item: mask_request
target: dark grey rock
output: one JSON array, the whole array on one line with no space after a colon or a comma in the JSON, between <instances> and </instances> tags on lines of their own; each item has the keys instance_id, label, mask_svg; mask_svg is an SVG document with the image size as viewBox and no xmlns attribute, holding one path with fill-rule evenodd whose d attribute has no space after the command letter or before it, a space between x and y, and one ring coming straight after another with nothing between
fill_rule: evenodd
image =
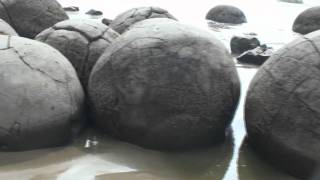
<instances>
[{"instance_id":1,"label":"dark grey rock","mask_svg":"<svg viewBox=\"0 0 320 180\"><path fill-rule=\"evenodd\" d=\"M245 15L239 8L233 6L227 5L219 5L217 6L216 6L209 11L206 16L206 19L222 23L239 24L248 22L247 21Z\"/></svg>"},{"instance_id":2,"label":"dark grey rock","mask_svg":"<svg viewBox=\"0 0 320 180\"><path fill-rule=\"evenodd\" d=\"M260 45L260 41L254 36L251 36L248 35L244 36L233 36L231 39L230 45L231 49L231 52L235 54L240 54L248 50L254 49Z\"/></svg>"},{"instance_id":3,"label":"dark grey rock","mask_svg":"<svg viewBox=\"0 0 320 180\"><path fill-rule=\"evenodd\" d=\"M146 19L155 18L167 18L176 20L176 18L171 15L168 11L158 7L137 7L139 8L134 8L124 12L119 15L110 23L110 27L116 31L121 34L126 31L127 31L130 26L138 22Z\"/></svg>"},{"instance_id":4,"label":"dark grey rock","mask_svg":"<svg viewBox=\"0 0 320 180\"><path fill-rule=\"evenodd\" d=\"M70 141L80 130L83 123L82 112L84 101L84 93L78 78L74 69L65 57L56 50L49 46L40 42L16 36L8 36L0 35L0 57L1 55L0 67L0 150L22 150L55 146L64 144Z\"/></svg>"},{"instance_id":5,"label":"dark grey rock","mask_svg":"<svg viewBox=\"0 0 320 180\"><path fill-rule=\"evenodd\" d=\"M303 2L303 0L277 0L281 2L294 3L302 4Z\"/></svg>"},{"instance_id":6,"label":"dark grey rock","mask_svg":"<svg viewBox=\"0 0 320 180\"><path fill-rule=\"evenodd\" d=\"M239 56L237 58L238 61L242 63L252 64L257 65L262 65L268 58L274 54L272 48L268 48L266 45L262 45L255 48L256 49L249 50L245 52Z\"/></svg>"},{"instance_id":7,"label":"dark grey rock","mask_svg":"<svg viewBox=\"0 0 320 180\"><path fill-rule=\"evenodd\" d=\"M18 36L17 32L6 22L4 20L0 19L0 34L3 35L13 35Z\"/></svg>"},{"instance_id":8,"label":"dark grey rock","mask_svg":"<svg viewBox=\"0 0 320 180\"><path fill-rule=\"evenodd\" d=\"M246 100L245 111L245 117L247 130L250 143L263 157L274 165L286 170L291 174L301 179L309 179L316 172L317 165L319 168L320 156L319 152L320 146L320 88L320 70L319 66L320 62L320 30L298 39L287 45L277 52L265 63L260 68L250 85Z\"/></svg>"},{"instance_id":9,"label":"dark grey rock","mask_svg":"<svg viewBox=\"0 0 320 180\"><path fill-rule=\"evenodd\" d=\"M80 10L79 7L74 6L70 6L68 7L64 7L64 9L63 7L64 11L71 12L78 12Z\"/></svg>"},{"instance_id":10,"label":"dark grey rock","mask_svg":"<svg viewBox=\"0 0 320 180\"><path fill-rule=\"evenodd\" d=\"M98 16L103 15L103 12L96 10L92 9L88 11L87 10L86 14L91 15Z\"/></svg>"},{"instance_id":11,"label":"dark grey rock","mask_svg":"<svg viewBox=\"0 0 320 180\"><path fill-rule=\"evenodd\" d=\"M33 38L39 33L45 29L50 27L57 23L57 22L62 21L68 19L68 17L64 11L59 3L55 0L0 0L0 17L7 22L17 31L19 35L24 37Z\"/></svg>"},{"instance_id":12,"label":"dark grey rock","mask_svg":"<svg viewBox=\"0 0 320 180\"><path fill-rule=\"evenodd\" d=\"M101 23L92 20L78 19L73 19L60 22L56 24L52 27L45 30L37 36L35 39L46 43L59 50L64 56L68 58L76 70L81 82L86 90L87 83L91 70L93 66L100 56L111 43L118 37L118 33L117 33L107 26Z\"/></svg>"},{"instance_id":13,"label":"dark grey rock","mask_svg":"<svg viewBox=\"0 0 320 180\"><path fill-rule=\"evenodd\" d=\"M109 26L111 24L112 20L111 19L103 18L101 22L106 25Z\"/></svg>"},{"instance_id":14,"label":"dark grey rock","mask_svg":"<svg viewBox=\"0 0 320 180\"><path fill-rule=\"evenodd\" d=\"M117 138L150 148L163 149L175 149L196 148L213 144L224 139L226 127L230 124L239 99L239 81L236 69L231 57L226 48L211 33L199 30L193 27L180 24L176 21L165 18L155 18L142 21L133 25L131 29L117 39L100 58L94 67L90 76L88 92L97 127Z\"/></svg>"},{"instance_id":15,"label":"dark grey rock","mask_svg":"<svg viewBox=\"0 0 320 180\"><path fill-rule=\"evenodd\" d=\"M295 32L303 34L307 34L309 33L320 29L320 6L315 6L317 7L314 7L307 9L298 15L294 22L292 29Z\"/></svg>"}]
</instances>

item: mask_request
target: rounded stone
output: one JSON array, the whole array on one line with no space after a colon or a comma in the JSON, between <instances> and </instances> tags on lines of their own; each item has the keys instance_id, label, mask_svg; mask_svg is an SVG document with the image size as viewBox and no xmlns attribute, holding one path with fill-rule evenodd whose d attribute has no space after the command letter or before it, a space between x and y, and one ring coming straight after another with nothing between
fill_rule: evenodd
<instances>
[{"instance_id":1,"label":"rounded stone","mask_svg":"<svg viewBox=\"0 0 320 180\"><path fill-rule=\"evenodd\" d=\"M82 112L84 101L84 93L75 71L73 67L63 55L56 50L49 46L40 42L16 36L10 36L0 35L0 85L0 150L22 150L40 148L55 146L64 144L70 141L80 130L83 123Z\"/></svg>"},{"instance_id":2,"label":"rounded stone","mask_svg":"<svg viewBox=\"0 0 320 180\"><path fill-rule=\"evenodd\" d=\"M171 15L168 11L158 7L137 7L139 8L134 8L124 12L119 15L110 23L110 27L116 31L121 34L126 31L127 31L130 26L138 22L146 19L155 18L167 18L176 20L176 18Z\"/></svg>"},{"instance_id":3,"label":"rounded stone","mask_svg":"<svg viewBox=\"0 0 320 180\"><path fill-rule=\"evenodd\" d=\"M227 5L219 5L217 6L216 6L209 11L206 16L206 19L222 23L239 24L248 22L247 21L245 15L239 8L233 6Z\"/></svg>"},{"instance_id":4,"label":"rounded stone","mask_svg":"<svg viewBox=\"0 0 320 180\"><path fill-rule=\"evenodd\" d=\"M57 23L57 22L62 21L68 19L68 17L59 3L55 0L9 0L11 1L5 0L0 0L0 17L11 25L18 33L21 36L29 38L33 38L39 33L45 29L50 27Z\"/></svg>"},{"instance_id":5,"label":"rounded stone","mask_svg":"<svg viewBox=\"0 0 320 180\"><path fill-rule=\"evenodd\" d=\"M0 19L0 34L3 35L13 35L18 36L18 35L14 29L6 22L4 20Z\"/></svg>"},{"instance_id":6,"label":"rounded stone","mask_svg":"<svg viewBox=\"0 0 320 180\"><path fill-rule=\"evenodd\" d=\"M230 124L239 98L239 81L236 69L231 57L226 48L211 33L181 24L173 20L161 18L155 18L142 21L132 26L132 28L116 40L113 44L100 58L92 70L89 82L89 96L96 123L99 128L120 139L149 148L162 149L179 149L198 148L216 143L224 139L226 127Z\"/></svg>"},{"instance_id":7,"label":"rounded stone","mask_svg":"<svg viewBox=\"0 0 320 180\"><path fill-rule=\"evenodd\" d=\"M75 68L77 72L79 78L85 88L86 88L88 79L92 68L100 56L111 43L118 37L118 33L117 33L107 26L101 23L92 20L78 19L73 19L60 22L56 24L52 27L45 30L38 35L37 35L35 39L41 41L50 45L60 51L72 64Z\"/></svg>"},{"instance_id":8,"label":"rounded stone","mask_svg":"<svg viewBox=\"0 0 320 180\"><path fill-rule=\"evenodd\" d=\"M314 7L307 9L299 14L295 20L292 29L293 31L299 33L303 34L307 34L309 33L320 29L320 6L315 6L317 7Z\"/></svg>"},{"instance_id":9,"label":"rounded stone","mask_svg":"<svg viewBox=\"0 0 320 180\"><path fill-rule=\"evenodd\" d=\"M293 175L302 179L309 179L315 170L316 166L320 165L320 156L319 152L320 146L320 78L320 50L320 30L298 39L290 43L270 57L259 70L252 81L246 98L245 113L246 126L250 143L263 157L275 165L284 169Z\"/></svg>"}]
</instances>

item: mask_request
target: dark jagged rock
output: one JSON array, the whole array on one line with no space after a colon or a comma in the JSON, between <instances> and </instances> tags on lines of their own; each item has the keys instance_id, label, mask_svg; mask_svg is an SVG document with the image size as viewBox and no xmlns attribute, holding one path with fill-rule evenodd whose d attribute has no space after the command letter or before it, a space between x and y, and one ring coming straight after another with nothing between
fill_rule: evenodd
<instances>
[{"instance_id":1,"label":"dark jagged rock","mask_svg":"<svg viewBox=\"0 0 320 180\"><path fill-rule=\"evenodd\" d=\"M82 110L84 102L84 93L75 71L73 67L63 55L56 50L49 46L40 42L16 36L8 36L0 35L0 57L1 55L0 67L0 150L22 150L40 148L62 145L70 141L80 130L83 123L83 118Z\"/></svg>"},{"instance_id":2,"label":"dark jagged rock","mask_svg":"<svg viewBox=\"0 0 320 180\"><path fill-rule=\"evenodd\" d=\"M66 7L62 8L65 10L63 11L74 12L78 12L80 10L79 7L73 6L68 6L70 7Z\"/></svg>"},{"instance_id":3,"label":"dark jagged rock","mask_svg":"<svg viewBox=\"0 0 320 180\"><path fill-rule=\"evenodd\" d=\"M239 81L236 69L231 57L226 48L211 33L181 24L176 21L165 18L154 18L137 23L128 31L118 38L100 58L94 67L90 76L88 91L97 126L104 131L120 139L150 148L163 149L175 149L196 148L214 144L224 139L226 127L230 124L239 99Z\"/></svg>"},{"instance_id":4,"label":"dark jagged rock","mask_svg":"<svg viewBox=\"0 0 320 180\"><path fill-rule=\"evenodd\" d=\"M126 31L127 31L130 26L138 22L146 19L155 18L167 18L176 20L176 18L171 15L168 11L158 7L137 7L139 8L134 8L124 12L119 15L114 19L110 25L110 27L116 31L121 34Z\"/></svg>"},{"instance_id":5,"label":"dark jagged rock","mask_svg":"<svg viewBox=\"0 0 320 180\"><path fill-rule=\"evenodd\" d=\"M235 54L240 54L248 50L254 49L260 45L260 41L254 36L250 36L249 35L245 36L233 36L231 39L230 45L231 49L231 52Z\"/></svg>"},{"instance_id":6,"label":"dark jagged rock","mask_svg":"<svg viewBox=\"0 0 320 180\"><path fill-rule=\"evenodd\" d=\"M118 33L117 33L107 26L101 23L92 20L78 19L73 19L60 22L56 24L52 27L45 30L36 37L36 41L37 40L44 42L59 50L64 56L68 58L76 70L81 82L86 89L88 79L92 68L100 56L111 43L118 37Z\"/></svg>"},{"instance_id":7,"label":"dark jagged rock","mask_svg":"<svg viewBox=\"0 0 320 180\"><path fill-rule=\"evenodd\" d=\"M43 30L50 27L60 21L68 19L67 15L64 11L59 3L55 0L9 0L11 1L5 0L0 0L0 17L12 26L16 30L19 35L24 37L33 38L39 33Z\"/></svg>"},{"instance_id":8,"label":"dark jagged rock","mask_svg":"<svg viewBox=\"0 0 320 180\"><path fill-rule=\"evenodd\" d=\"M246 100L245 111L245 119L250 143L254 148L258 152L275 166L282 168L291 174L301 179L309 179L317 173L319 169L320 157L319 151L320 147L320 103L320 78L320 70L319 66L320 62L319 56L320 42L320 30L301 37L290 43L277 52L265 63L260 68L250 85Z\"/></svg>"},{"instance_id":9,"label":"dark jagged rock","mask_svg":"<svg viewBox=\"0 0 320 180\"><path fill-rule=\"evenodd\" d=\"M218 5L210 10L207 14L206 17L206 19L222 23L238 24L245 23L247 22L246 18L243 12L238 8L233 6L227 5Z\"/></svg>"},{"instance_id":10,"label":"dark jagged rock","mask_svg":"<svg viewBox=\"0 0 320 180\"><path fill-rule=\"evenodd\" d=\"M17 32L6 22L4 20L0 19L0 35L13 35L18 36Z\"/></svg>"},{"instance_id":11,"label":"dark jagged rock","mask_svg":"<svg viewBox=\"0 0 320 180\"><path fill-rule=\"evenodd\" d=\"M92 9L88 11L87 10L86 14L91 15L98 16L103 15L103 12L101 11L96 10Z\"/></svg>"},{"instance_id":12,"label":"dark jagged rock","mask_svg":"<svg viewBox=\"0 0 320 180\"><path fill-rule=\"evenodd\" d=\"M269 49L266 45L261 45L261 46L254 48L256 49L249 50L245 52L239 56L237 58L238 61L242 63L246 63L250 64L261 65L271 56L272 56L274 52L273 51L270 47Z\"/></svg>"},{"instance_id":13,"label":"dark jagged rock","mask_svg":"<svg viewBox=\"0 0 320 180\"><path fill-rule=\"evenodd\" d=\"M109 26L111 24L112 20L111 19L103 18L101 22L106 25Z\"/></svg>"},{"instance_id":14,"label":"dark jagged rock","mask_svg":"<svg viewBox=\"0 0 320 180\"><path fill-rule=\"evenodd\" d=\"M295 20L292 29L293 31L299 33L303 34L307 34L309 33L320 29L320 6L316 6L308 9L299 14Z\"/></svg>"}]
</instances>

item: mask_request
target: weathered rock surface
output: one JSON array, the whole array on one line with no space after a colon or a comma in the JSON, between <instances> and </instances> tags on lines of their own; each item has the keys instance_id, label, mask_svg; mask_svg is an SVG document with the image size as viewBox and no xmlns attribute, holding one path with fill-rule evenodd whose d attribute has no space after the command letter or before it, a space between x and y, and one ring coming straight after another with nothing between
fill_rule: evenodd
<instances>
[{"instance_id":1,"label":"weathered rock surface","mask_svg":"<svg viewBox=\"0 0 320 180\"><path fill-rule=\"evenodd\" d=\"M0 85L0 150L20 150L49 147L63 144L71 140L80 130L83 122L82 115L82 111L84 100L84 94L80 83L77 77L74 69L67 59L56 50L49 46L43 43L15 36L7 36L1 35L0 38Z\"/></svg>"},{"instance_id":2,"label":"weathered rock surface","mask_svg":"<svg viewBox=\"0 0 320 180\"><path fill-rule=\"evenodd\" d=\"M4 20L0 19L0 35L13 35L18 36L17 32L6 22Z\"/></svg>"},{"instance_id":3,"label":"weathered rock surface","mask_svg":"<svg viewBox=\"0 0 320 180\"><path fill-rule=\"evenodd\" d=\"M103 18L101 22L106 25L109 26L111 24L112 20L107 18Z\"/></svg>"},{"instance_id":4,"label":"weathered rock surface","mask_svg":"<svg viewBox=\"0 0 320 180\"><path fill-rule=\"evenodd\" d=\"M19 35L24 37L33 38L39 33L43 30L52 26L58 22L68 19L68 17L64 11L59 3L55 0L0 0L0 17L8 23L17 31Z\"/></svg>"},{"instance_id":5,"label":"weathered rock surface","mask_svg":"<svg viewBox=\"0 0 320 180\"><path fill-rule=\"evenodd\" d=\"M56 24L52 27L45 30L36 36L36 40L44 42L59 50L72 64L75 68L82 84L86 88L88 79L92 68L100 56L111 43L118 37L118 33L117 33L107 26L101 23L92 20L78 19L73 19L60 22Z\"/></svg>"},{"instance_id":6,"label":"weathered rock surface","mask_svg":"<svg viewBox=\"0 0 320 180\"><path fill-rule=\"evenodd\" d=\"M251 36L248 35L244 36L233 36L231 39L230 45L231 49L231 52L235 54L240 54L248 50L254 49L260 45L260 41L254 36Z\"/></svg>"},{"instance_id":7,"label":"weathered rock surface","mask_svg":"<svg viewBox=\"0 0 320 180\"><path fill-rule=\"evenodd\" d=\"M239 97L239 81L234 63L226 48L211 33L181 24L176 21L164 18L156 18L142 21L136 24L128 31L118 38L100 58L92 70L89 82L89 95L97 126L115 137L149 148L164 149L173 149L196 148L213 144L224 139L226 128L232 119Z\"/></svg>"},{"instance_id":8,"label":"weathered rock surface","mask_svg":"<svg viewBox=\"0 0 320 180\"><path fill-rule=\"evenodd\" d=\"M69 12L78 12L80 10L79 7L74 6L71 6L67 7L63 7L63 10Z\"/></svg>"},{"instance_id":9,"label":"weathered rock surface","mask_svg":"<svg viewBox=\"0 0 320 180\"><path fill-rule=\"evenodd\" d=\"M98 16L103 15L103 12L98 10L90 9L92 10L87 11L86 14L91 15Z\"/></svg>"},{"instance_id":10,"label":"weathered rock surface","mask_svg":"<svg viewBox=\"0 0 320 180\"><path fill-rule=\"evenodd\" d=\"M255 48L256 49L249 50L245 52L239 56L237 58L238 61L242 63L252 64L257 65L262 65L268 58L274 54L273 50L265 45L262 45Z\"/></svg>"},{"instance_id":11,"label":"weathered rock surface","mask_svg":"<svg viewBox=\"0 0 320 180\"><path fill-rule=\"evenodd\" d=\"M167 18L176 20L176 18L171 15L168 11L158 7L137 7L139 8L134 8L124 12L119 15L110 23L110 27L116 31L121 34L127 30L132 25L138 22L146 19L155 18Z\"/></svg>"},{"instance_id":12,"label":"weathered rock surface","mask_svg":"<svg viewBox=\"0 0 320 180\"><path fill-rule=\"evenodd\" d=\"M206 19L222 23L239 24L248 22L247 21L245 15L239 8L233 6L227 5L219 5L217 6L216 6L209 11L206 16Z\"/></svg>"},{"instance_id":13,"label":"weathered rock surface","mask_svg":"<svg viewBox=\"0 0 320 180\"><path fill-rule=\"evenodd\" d=\"M309 33L320 29L320 6L316 6L308 9L299 14L295 20L292 29L295 33L296 32L303 34L307 34Z\"/></svg>"},{"instance_id":14,"label":"weathered rock surface","mask_svg":"<svg viewBox=\"0 0 320 180\"><path fill-rule=\"evenodd\" d=\"M251 145L266 159L275 165L284 169L293 175L302 179L309 179L316 171L317 165L319 168L320 156L319 152L320 146L320 88L320 70L319 66L320 62L320 30L298 39L292 42L277 52L261 67L251 83L247 96L245 108L245 117L249 140Z\"/></svg>"}]
</instances>

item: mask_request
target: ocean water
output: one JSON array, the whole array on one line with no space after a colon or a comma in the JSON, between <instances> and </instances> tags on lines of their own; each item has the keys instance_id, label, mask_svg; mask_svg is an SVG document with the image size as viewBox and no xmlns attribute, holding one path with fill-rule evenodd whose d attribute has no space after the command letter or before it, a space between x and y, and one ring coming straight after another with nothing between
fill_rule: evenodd
<instances>
[{"instance_id":1,"label":"ocean water","mask_svg":"<svg viewBox=\"0 0 320 180\"><path fill-rule=\"evenodd\" d=\"M244 100L248 86L258 67L240 64L236 64L241 82L241 99L231 127L233 132L224 143L207 149L184 152L162 152L145 149L131 144L115 140L105 135L98 134L90 130L86 132L73 143L68 146L22 152L0 152L0 179L21 180L75 180L127 180L172 180L272 180L295 180L295 178L267 164L249 148L244 140L246 133L243 117ZM193 0L187 1L161 0L58 0L64 6L80 6L80 13L69 13L70 18L86 18L100 21L102 17L113 19L118 14L131 8L143 6L157 6L166 9L183 23L192 25L212 33L229 48L230 38L234 35L254 32L262 43L272 47L276 50L300 35L291 31L292 24L296 16L305 9L320 4L320 0L305 0L303 4L286 3L275 0L264 1L260 0ZM243 10L247 17L248 23L238 26L222 25L218 27L210 25L204 18L209 9L220 4L227 4L234 5ZM105 15L97 17L85 15L86 10L95 9L103 11Z\"/></svg>"}]
</instances>

